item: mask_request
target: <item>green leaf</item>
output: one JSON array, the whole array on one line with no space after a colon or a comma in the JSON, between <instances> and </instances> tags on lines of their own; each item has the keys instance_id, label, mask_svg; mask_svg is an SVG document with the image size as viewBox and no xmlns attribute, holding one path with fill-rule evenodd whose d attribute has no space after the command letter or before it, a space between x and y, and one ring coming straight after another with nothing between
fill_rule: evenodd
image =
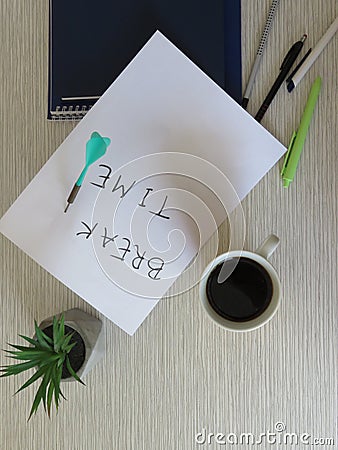
<instances>
[{"instance_id":1,"label":"green leaf","mask_svg":"<svg viewBox=\"0 0 338 450\"><path fill-rule=\"evenodd\" d=\"M17 361L28 361L36 363L34 364L39 364L39 363L44 360L40 358L42 357L37 356L35 357L30 357L28 358L24 356L18 355L19 356L11 355L6 355L7 358L11 358ZM14 366L20 363L14 363L16 364L11 364Z\"/></svg>"},{"instance_id":2,"label":"green leaf","mask_svg":"<svg viewBox=\"0 0 338 450\"><path fill-rule=\"evenodd\" d=\"M54 363L58 363L58 362L62 356L61 354L54 354L47 359L41 360L39 363L39 365L43 366L48 365L52 365Z\"/></svg>"},{"instance_id":3,"label":"green leaf","mask_svg":"<svg viewBox=\"0 0 338 450\"><path fill-rule=\"evenodd\" d=\"M47 386L50 379L50 377L48 371L47 371L44 376L39 388L35 396L33 403L28 420L30 420L31 417L34 412L35 414L42 400L44 404L45 407L46 403L46 396Z\"/></svg>"},{"instance_id":4,"label":"green leaf","mask_svg":"<svg viewBox=\"0 0 338 450\"><path fill-rule=\"evenodd\" d=\"M48 388L47 399L47 411L49 418L50 416L51 406L53 398L53 395L55 387L53 381L51 381Z\"/></svg>"},{"instance_id":5,"label":"green leaf","mask_svg":"<svg viewBox=\"0 0 338 450\"><path fill-rule=\"evenodd\" d=\"M19 351L10 351L6 350L6 354L7 353L11 355L10 357L14 359L25 360L37 360L41 359L43 360L47 360L50 358L57 356L54 352L50 351L42 350L36 350L29 348L27 349L29 350Z\"/></svg>"},{"instance_id":6,"label":"green leaf","mask_svg":"<svg viewBox=\"0 0 338 450\"><path fill-rule=\"evenodd\" d=\"M44 355L46 354L41 355L31 356L29 359L25 356L21 357L20 355L16 356L9 356L12 358L22 360L28 360L27 362L15 364L4 366L0 369L0 372L4 372L0 377L3 377L11 375L15 375L17 374L35 367L41 367L50 366L55 363L57 364L59 360L64 360L64 355L55 354L51 352L48 357Z\"/></svg>"},{"instance_id":7,"label":"green leaf","mask_svg":"<svg viewBox=\"0 0 338 450\"><path fill-rule=\"evenodd\" d=\"M18 350L23 351L29 350L30 351L35 350L35 349L29 346L23 346L11 344L9 343L8 345Z\"/></svg>"},{"instance_id":8,"label":"green leaf","mask_svg":"<svg viewBox=\"0 0 338 450\"><path fill-rule=\"evenodd\" d=\"M65 315L62 315L57 322L56 319L53 323L53 332L54 346L54 350L59 353L62 344L65 338L64 316ZM55 322L55 327L54 325Z\"/></svg>"},{"instance_id":9,"label":"green leaf","mask_svg":"<svg viewBox=\"0 0 338 450\"><path fill-rule=\"evenodd\" d=\"M60 383L58 383L58 368L56 367L51 376L53 385L54 387L54 399L56 407L57 410L58 408L59 399L60 387Z\"/></svg>"},{"instance_id":10,"label":"green leaf","mask_svg":"<svg viewBox=\"0 0 338 450\"><path fill-rule=\"evenodd\" d=\"M56 375L52 374L52 380L55 388L54 395L56 407L56 409L58 409L59 403L59 398L60 394L63 398L65 398L62 393L60 389L60 386L62 374L62 366L58 367L57 368Z\"/></svg>"},{"instance_id":11,"label":"green leaf","mask_svg":"<svg viewBox=\"0 0 338 450\"><path fill-rule=\"evenodd\" d=\"M79 377L73 369L70 363L70 361L68 355L66 357L66 366L71 375L75 378L74 379L84 385L86 384L79 378Z\"/></svg>"},{"instance_id":12,"label":"green leaf","mask_svg":"<svg viewBox=\"0 0 338 450\"><path fill-rule=\"evenodd\" d=\"M22 372L32 368L36 366L36 364L33 360L28 362L23 363L7 366L5 366L2 370L1 368L1 372L5 372L4 374L0 375L0 377L4 377L12 375L16 375Z\"/></svg>"},{"instance_id":13,"label":"green leaf","mask_svg":"<svg viewBox=\"0 0 338 450\"><path fill-rule=\"evenodd\" d=\"M19 334L20 337L24 339L32 345L34 349L41 350L47 350L42 346L41 346L40 342L36 339L30 338L26 336L21 335Z\"/></svg>"},{"instance_id":14,"label":"green leaf","mask_svg":"<svg viewBox=\"0 0 338 450\"><path fill-rule=\"evenodd\" d=\"M56 344L58 340L59 334L58 323L58 321L55 315L53 318L53 341L54 351L57 352L58 352L58 349Z\"/></svg>"},{"instance_id":15,"label":"green leaf","mask_svg":"<svg viewBox=\"0 0 338 450\"><path fill-rule=\"evenodd\" d=\"M70 341L73 336L74 333L70 333L65 337L63 342L61 346L61 350L67 352L67 354L70 350L68 350L68 346L72 346L71 347L70 349L74 347L73 346L77 343L70 344Z\"/></svg>"},{"instance_id":16,"label":"green leaf","mask_svg":"<svg viewBox=\"0 0 338 450\"><path fill-rule=\"evenodd\" d=\"M36 412L40 403L42 399L42 397L41 393L37 393L34 399L32 407L29 415L28 420L29 421L32 415L32 414ZM41 385L40 386L41 388Z\"/></svg>"},{"instance_id":17,"label":"green leaf","mask_svg":"<svg viewBox=\"0 0 338 450\"><path fill-rule=\"evenodd\" d=\"M58 355L59 357L58 361L57 362L58 367L61 367L61 369L63 365L65 360L66 354L64 353L62 353Z\"/></svg>"},{"instance_id":18,"label":"green leaf","mask_svg":"<svg viewBox=\"0 0 338 450\"><path fill-rule=\"evenodd\" d=\"M42 335L46 341L46 342L50 344L51 347L53 344L53 339L51 338L40 328L41 333Z\"/></svg>"},{"instance_id":19,"label":"green leaf","mask_svg":"<svg viewBox=\"0 0 338 450\"><path fill-rule=\"evenodd\" d=\"M18 393L29 386L39 378L46 374L46 368L41 368L37 370L34 375L27 380L15 393L16 394Z\"/></svg>"},{"instance_id":20,"label":"green leaf","mask_svg":"<svg viewBox=\"0 0 338 450\"><path fill-rule=\"evenodd\" d=\"M64 325L65 319L63 314L62 314L59 320L60 331L63 336L65 333L65 329Z\"/></svg>"},{"instance_id":21,"label":"green leaf","mask_svg":"<svg viewBox=\"0 0 338 450\"><path fill-rule=\"evenodd\" d=\"M53 343L52 339L49 338L38 326L36 320L35 322L35 331L38 341L43 348L50 350Z\"/></svg>"},{"instance_id":22,"label":"green leaf","mask_svg":"<svg viewBox=\"0 0 338 450\"><path fill-rule=\"evenodd\" d=\"M39 342L35 339L19 334L19 336L28 342L35 347L39 345Z\"/></svg>"},{"instance_id":23,"label":"green leaf","mask_svg":"<svg viewBox=\"0 0 338 450\"><path fill-rule=\"evenodd\" d=\"M69 354L72 349L76 344L76 342L71 343L73 344L69 344L65 351L66 354Z\"/></svg>"}]
</instances>

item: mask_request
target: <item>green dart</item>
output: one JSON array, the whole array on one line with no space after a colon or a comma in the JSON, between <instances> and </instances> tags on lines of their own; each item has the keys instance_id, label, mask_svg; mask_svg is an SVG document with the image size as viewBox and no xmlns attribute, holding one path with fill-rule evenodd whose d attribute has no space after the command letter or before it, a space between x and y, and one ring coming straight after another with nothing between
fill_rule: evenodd
<instances>
[{"instance_id":1,"label":"green dart","mask_svg":"<svg viewBox=\"0 0 338 450\"><path fill-rule=\"evenodd\" d=\"M103 137L97 132L93 132L90 139L86 142L86 163L68 198L67 201L67 205L64 211L66 213L69 207L74 201L80 189L86 174L88 170L89 166L95 162L105 154L108 146L110 145L111 141L108 137Z\"/></svg>"}]
</instances>

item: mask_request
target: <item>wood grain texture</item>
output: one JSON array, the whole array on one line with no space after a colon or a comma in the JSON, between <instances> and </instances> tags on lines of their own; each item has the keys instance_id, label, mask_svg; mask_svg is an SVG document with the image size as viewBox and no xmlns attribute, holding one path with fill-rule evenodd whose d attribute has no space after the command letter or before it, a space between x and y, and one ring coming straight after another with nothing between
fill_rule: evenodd
<instances>
[{"instance_id":1,"label":"wood grain texture","mask_svg":"<svg viewBox=\"0 0 338 450\"><path fill-rule=\"evenodd\" d=\"M63 387L69 402L63 402L58 415L49 420L41 411L27 425L26 421L34 393L33 388L13 398L13 394L25 377L0 380L0 437L2 450L116 450L190 450L198 448L218 449L226 447L215 444L197 445L194 435L204 428L210 433L250 432L256 434L273 430L277 421L285 422L287 432L307 433L315 437L333 437L336 445L320 448L337 448L337 205L337 167L338 35L330 43L291 96L282 88L261 123L286 145L300 118L311 84L318 74L323 77L323 86L295 181L288 190L283 189L279 175L281 161L271 170L243 202L247 226L246 248L253 250L268 233L275 232L282 243L271 259L280 276L284 291L282 304L275 318L265 328L246 334L233 334L220 330L202 312L196 287L184 294L161 302L132 338L103 317L106 333L106 358L86 377L87 388L71 384ZM4 213L75 125L72 123L48 123L46 119L48 40L48 2L44 0L0 0L1 36L0 108L2 153L0 215ZM76 305L99 317L98 313L47 273L1 235L1 288L0 293L1 347L17 340L17 333L32 334L32 322ZM282 58L291 44L305 32L309 33L308 44L313 46L338 14L338 2L334 0L282 0L277 12L249 107L249 112L254 115L276 75ZM242 0L243 82L247 82L271 0ZM259 446L231 446L235 448L277 448L266 443ZM226 249L224 228L221 228L220 252ZM209 260L211 242L203 251L204 262ZM289 444L278 448L308 448ZM1 354L1 365L8 361Z\"/></svg>"}]
</instances>

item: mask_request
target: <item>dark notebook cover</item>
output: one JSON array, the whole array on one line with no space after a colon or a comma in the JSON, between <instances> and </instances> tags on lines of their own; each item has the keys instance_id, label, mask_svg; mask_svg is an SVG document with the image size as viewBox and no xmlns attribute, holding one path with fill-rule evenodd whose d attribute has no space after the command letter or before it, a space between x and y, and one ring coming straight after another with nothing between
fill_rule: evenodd
<instances>
[{"instance_id":1,"label":"dark notebook cover","mask_svg":"<svg viewBox=\"0 0 338 450\"><path fill-rule=\"evenodd\" d=\"M48 119L62 119L81 118L110 85L157 30L162 33L212 79L237 101L241 102L241 25L240 0L94 0L50 0L49 92Z\"/></svg>"}]
</instances>

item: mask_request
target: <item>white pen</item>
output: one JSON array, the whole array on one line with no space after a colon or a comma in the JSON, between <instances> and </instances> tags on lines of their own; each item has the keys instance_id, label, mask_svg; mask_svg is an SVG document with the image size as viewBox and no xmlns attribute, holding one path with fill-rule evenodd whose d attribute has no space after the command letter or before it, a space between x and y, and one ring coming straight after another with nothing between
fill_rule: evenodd
<instances>
[{"instance_id":1,"label":"white pen","mask_svg":"<svg viewBox=\"0 0 338 450\"><path fill-rule=\"evenodd\" d=\"M274 16L280 0L273 0L269 11L267 20L260 42L255 61L250 76L243 98L242 103L242 108L246 109L252 90L261 60L262 55L266 44L267 40L271 27Z\"/></svg>"},{"instance_id":2,"label":"white pen","mask_svg":"<svg viewBox=\"0 0 338 450\"><path fill-rule=\"evenodd\" d=\"M326 33L322 37L307 58L304 63L300 66L298 71L294 74L290 80L287 80L287 88L290 93L298 84L302 79L317 58L338 30L338 16L328 29Z\"/></svg>"}]
</instances>

